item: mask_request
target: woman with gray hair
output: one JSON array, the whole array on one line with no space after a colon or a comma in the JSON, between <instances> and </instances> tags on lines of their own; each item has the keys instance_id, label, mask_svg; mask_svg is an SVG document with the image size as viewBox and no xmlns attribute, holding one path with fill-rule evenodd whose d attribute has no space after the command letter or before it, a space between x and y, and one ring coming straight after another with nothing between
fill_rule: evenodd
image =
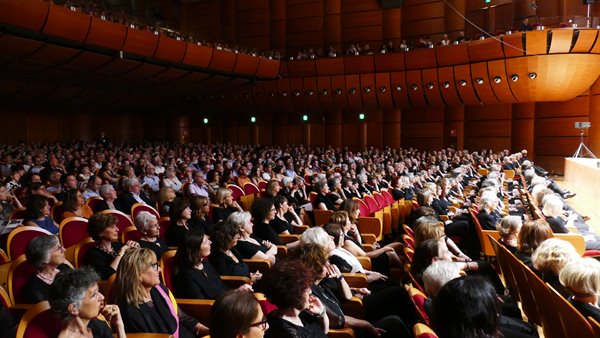
<instances>
[{"instance_id":1,"label":"woman with gray hair","mask_svg":"<svg viewBox=\"0 0 600 338\"><path fill-rule=\"evenodd\" d=\"M106 338L113 337L112 330L106 322L95 318L102 314L107 322L111 324L116 333L116 337L121 338L126 337L124 326L118 306L104 304L104 297L100 292L97 284L99 277L93 269L86 267L75 270L65 271L58 275L49 290L49 302L52 309L59 315L63 322L62 329L58 337L62 338L79 337L95 337Z\"/></svg>"},{"instance_id":2,"label":"woman with gray hair","mask_svg":"<svg viewBox=\"0 0 600 338\"><path fill-rule=\"evenodd\" d=\"M600 262L592 258L582 258L570 262L564 266L559 275L559 281L574 295L569 300L572 305L585 317L591 317L600 323L600 308L598 305L598 298L600 295Z\"/></svg>"},{"instance_id":3,"label":"woman with gray hair","mask_svg":"<svg viewBox=\"0 0 600 338\"><path fill-rule=\"evenodd\" d=\"M118 210L118 204L116 200L117 198L117 194L115 188L110 184L103 184L99 189L99 194L103 199L103 201L100 201L94 211L95 212L99 212L105 210Z\"/></svg>"},{"instance_id":4,"label":"woman with gray hair","mask_svg":"<svg viewBox=\"0 0 600 338\"><path fill-rule=\"evenodd\" d=\"M159 261L163 254L167 249L167 242L162 238L160 238L160 227L156 218L156 216L147 211L140 211L134 219L134 223L136 227L142 234L142 236L138 242L141 248L148 248L154 252Z\"/></svg>"},{"instance_id":5,"label":"woman with gray hair","mask_svg":"<svg viewBox=\"0 0 600 338\"><path fill-rule=\"evenodd\" d=\"M565 289L559 281L559 275L564 266L570 262L579 259L580 255L576 251L574 247L569 242L555 238L549 238L540 244L538 248L533 253L531 259L533 263L533 267L540 273L543 281L549 284L566 298L568 298L571 294L569 290Z\"/></svg>"},{"instance_id":6,"label":"woman with gray hair","mask_svg":"<svg viewBox=\"0 0 600 338\"><path fill-rule=\"evenodd\" d=\"M237 225L240 229L240 237L236 246L237 251L239 252L244 259L264 259L276 263L277 246L267 240L263 240L254 235L253 226L251 219L251 214L248 212L242 211L244 212L234 212L228 217L227 221Z\"/></svg>"},{"instance_id":7,"label":"woman with gray hair","mask_svg":"<svg viewBox=\"0 0 600 338\"><path fill-rule=\"evenodd\" d=\"M496 230L496 225L502 217L500 213L496 210L498 206L499 202L498 198L494 195L490 194L484 194L481 198L479 204L479 211L477 215L477 218L483 230Z\"/></svg>"},{"instance_id":8,"label":"woman with gray hair","mask_svg":"<svg viewBox=\"0 0 600 338\"><path fill-rule=\"evenodd\" d=\"M587 225L584 223L575 222L579 216L574 212L569 211L567 219L564 219L563 210L564 202L556 195L549 195L544 199L542 211L550 227L554 233L570 233L569 227L576 227L579 233L584 236L586 250L600 250L600 238L597 234L586 229Z\"/></svg>"},{"instance_id":9,"label":"woman with gray hair","mask_svg":"<svg viewBox=\"0 0 600 338\"><path fill-rule=\"evenodd\" d=\"M61 244L57 236L49 235L33 238L27 246L25 254L28 262L36 269L36 273L30 278L24 286L21 292L22 297L27 304L34 304L47 299L48 293L48 289L56 277L61 271L65 271L71 269L65 258L65 249Z\"/></svg>"}]
</instances>

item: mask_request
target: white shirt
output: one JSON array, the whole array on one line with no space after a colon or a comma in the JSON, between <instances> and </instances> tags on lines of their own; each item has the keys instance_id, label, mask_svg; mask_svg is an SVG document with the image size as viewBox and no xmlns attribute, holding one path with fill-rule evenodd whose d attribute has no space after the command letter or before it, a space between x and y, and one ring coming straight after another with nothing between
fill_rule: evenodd
<instances>
[{"instance_id":1,"label":"white shirt","mask_svg":"<svg viewBox=\"0 0 600 338\"><path fill-rule=\"evenodd\" d=\"M352 273L364 273L364 270L365 271L360 263L360 262L355 256L345 249L341 247L337 247L329 254L332 256L337 256L341 258L349 264L352 268Z\"/></svg>"},{"instance_id":2,"label":"white shirt","mask_svg":"<svg viewBox=\"0 0 600 338\"><path fill-rule=\"evenodd\" d=\"M195 196L209 197L209 195L208 191L204 186L200 186L195 183L193 183L189 185L189 191L190 195Z\"/></svg>"},{"instance_id":3,"label":"white shirt","mask_svg":"<svg viewBox=\"0 0 600 338\"><path fill-rule=\"evenodd\" d=\"M169 187L175 191L176 192L180 192L182 189L182 184L177 177L171 178L173 179L167 178L163 179L163 184L165 187Z\"/></svg>"},{"instance_id":4,"label":"white shirt","mask_svg":"<svg viewBox=\"0 0 600 338\"><path fill-rule=\"evenodd\" d=\"M146 175L145 177L144 175L143 183L144 185L148 185L151 189L152 191L157 192L160 190L159 183L160 180L159 180L158 176L154 175L150 176L151 175Z\"/></svg>"},{"instance_id":5,"label":"white shirt","mask_svg":"<svg viewBox=\"0 0 600 338\"><path fill-rule=\"evenodd\" d=\"M86 189L83 193L82 196L83 194L84 201L86 201L93 197L100 197L98 193L90 189Z\"/></svg>"}]
</instances>

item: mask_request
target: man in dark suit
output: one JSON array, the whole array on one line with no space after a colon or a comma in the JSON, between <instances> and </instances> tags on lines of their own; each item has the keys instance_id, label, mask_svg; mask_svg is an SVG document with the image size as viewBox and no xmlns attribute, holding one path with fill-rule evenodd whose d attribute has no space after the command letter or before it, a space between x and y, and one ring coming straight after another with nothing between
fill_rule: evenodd
<instances>
[{"instance_id":1,"label":"man in dark suit","mask_svg":"<svg viewBox=\"0 0 600 338\"><path fill-rule=\"evenodd\" d=\"M137 203L144 203L150 206L155 207L154 202L149 198L145 192L141 190L141 183L137 178L133 177L134 178L125 178L123 181L123 191L117 199L116 201L119 207L119 210L126 214L130 214L132 206Z\"/></svg>"}]
</instances>

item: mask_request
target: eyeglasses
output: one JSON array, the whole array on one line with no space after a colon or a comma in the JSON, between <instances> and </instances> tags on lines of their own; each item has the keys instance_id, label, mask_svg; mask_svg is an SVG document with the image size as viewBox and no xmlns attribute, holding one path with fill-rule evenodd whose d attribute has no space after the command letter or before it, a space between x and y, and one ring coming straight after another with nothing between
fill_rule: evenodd
<instances>
[{"instance_id":1,"label":"eyeglasses","mask_svg":"<svg viewBox=\"0 0 600 338\"><path fill-rule=\"evenodd\" d=\"M160 267L158 262L154 262L156 263L153 263L149 266L153 268L153 270L158 271Z\"/></svg>"},{"instance_id":2,"label":"eyeglasses","mask_svg":"<svg viewBox=\"0 0 600 338\"><path fill-rule=\"evenodd\" d=\"M99 290L95 290L97 291L93 292L90 296L86 297L82 297L81 300L86 299L93 299L98 300L101 294Z\"/></svg>"},{"instance_id":3,"label":"eyeglasses","mask_svg":"<svg viewBox=\"0 0 600 338\"><path fill-rule=\"evenodd\" d=\"M260 322L254 323L249 326L252 327L259 327L262 331L266 331L268 322L266 318L263 318Z\"/></svg>"}]
</instances>

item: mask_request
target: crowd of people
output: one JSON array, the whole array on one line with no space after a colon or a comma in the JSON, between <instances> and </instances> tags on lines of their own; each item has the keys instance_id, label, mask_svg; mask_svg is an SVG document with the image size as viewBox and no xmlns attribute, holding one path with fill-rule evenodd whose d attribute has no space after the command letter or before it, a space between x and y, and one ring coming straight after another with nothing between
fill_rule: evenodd
<instances>
[{"instance_id":1,"label":"crowd of people","mask_svg":"<svg viewBox=\"0 0 600 338\"><path fill-rule=\"evenodd\" d=\"M571 224L584 235L589 250L600 243L581 215L563 202L574 194L562 189L527 158L527 152L472 152L449 149L434 151L369 147L358 151L328 147L235 145L226 144L114 143L103 137L97 142L78 142L67 144L17 144L0 146L0 173L4 179L0 192L0 220L7 220L23 204L27 209L23 224L38 226L55 235L59 226L50 214L50 206L60 204L63 218L74 216L88 218L87 231L94 243L83 259L84 267L73 269L56 235L39 236L27 246L26 259L37 270L24 287L30 304L46 300L62 319L62 336L91 335L103 337L138 332L165 333L183 337L233 337L241 334L252 337L325 337L329 330L352 328L358 337L412 337L411 327L418 320L403 284L408 277L400 272L408 261L414 283L422 284L430 297L426 310L439 337L464 337L478 331L492 337L537 337L537 329L525 321L490 262L481 259L476 230L466 209L479 210L476 218L484 229L498 230L503 244L562 294L584 315L600 319L600 262L579 256L569 242L549 238L552 232L572 231ZM408 257L398 236L407 231L397 223L383 241L367 244L358 227L361 211L356 199L382 191L387 191L397 200L414 201L414 209L404 221L414 234L414 256ZM142 238L121 243L116 217L99 211L113 209L128 214L137 202L156 208L156 214L143 210L132 219ZM175 298L215 299L210 323L202 323L175 306ZM247 186L265 187L245 209L235 199L228 185ZM177 247L169 280L161 280L160 260L170 248ZM547 219L531 220L531 207L522 199L528 189ZM345 305L355 297L363 298L364 319L347 312ZM273 265L267 272L252 271L244 259L263 259ZM362 287L350 286L343 273L364 273L368 283ZM313 214L318 209L333 211L326 224L316 224ZM99 293L98 281L114 280L113 295ZM242 276L247 282L233 287L219 277ZM163 236L156 216L170 216L170 225ZM507 179L503 170L512 170L524 180ZM282 241L283 236L301 232L299 240ZM92 208L87 200L102 200ZM370 270L360 263L368 257ZM258 299L255 292L262 292L267 299ZM107 321L95 319L101 313Z\"/></svg>"}]
</instances>

